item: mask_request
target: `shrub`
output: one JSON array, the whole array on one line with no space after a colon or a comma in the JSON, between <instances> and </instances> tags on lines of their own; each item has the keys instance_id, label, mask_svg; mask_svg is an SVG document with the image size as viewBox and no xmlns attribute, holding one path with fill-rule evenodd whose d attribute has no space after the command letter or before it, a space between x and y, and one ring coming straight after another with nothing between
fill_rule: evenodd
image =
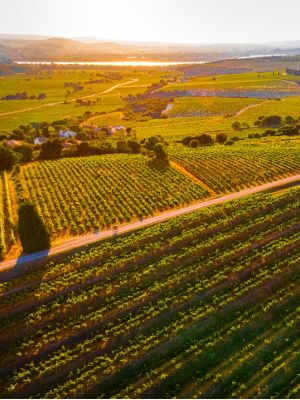
<instances>
[{"instance_id":1,"label":"shrub","mask_svg":"<svg viewBox=\"0 0 300 400\"><path fill-rule=\"evenodd\" d=\"M204 146L213 145L214 141L211 135L209 134L204 133L198 136L197 137L198 142L199 140L199 145L202 146Z\"/></svg>"},{"instance_id":2,"label":"shrub","mask_svg":"<svg viewBox=\"0 0 300 400\"><path fill-rule=\"evenodd\" d=\"M199 145L199 141L196 139L192 139L194 140L191 140L189 145L190 145L191 148L197 148Z\"/></svg>"},{"instance_id":3,"label":"shrub","mask_svg":"<svg viewBox=\"0 0 300 400\"><path fill-rule=\"evenodd\" d=\"M286 116L285 119L285 123L288 124L292 124L296 122L296 120L291 116Z\"/></svg>"},{"instance_id":4,"label":"shrub","mask_svg":"<svg viewBox=\"0 0 300 400\"><path fill-rule=\"evenodd\" d=\"M241 123L238 121L236 121L232 124L232 128L235 130L240 130L241 128Z\"/></svg>"},{"instance_id":5,"label":"shrub","mask_svg":"<svg viewBox=\"0 0 300 400\"><path fill-rule=\"evenodd\" d=\"M282 121L282 118L280 116L274 115L272 116L266 117L261 121L261 125L262 127L266 127L271 126L269 127L276 126L280 126Z\"/></svg>"},{"instance_id":6,"label":"shrub","mask_svg":"<svg viewBox=\"0 0 300 400\"><path fill-rule=\"evenodd\" d=\"M217 134L215 140L216 142L221 144L225 143L228 138L227 134L222 132L218 133Z\"/></svg>"},{"instance_id":7,"label":"shrub","mask_svg":"<svg viewBox=\"0 0 300 400\"><path fill-rule=\"evenodd\" d=\"M264 132L266 136L275 136L276 135L276 131L274 130L266 129L268 130L264 130L266 131Z\"/></svg>"},{"instance_id":8,"label":"shrub","mask_svg":"<svg viewBox=\"0 0 300 400\"><path fill-rule=\"evenodd\" d=\"M190 136L186 136L188 137L183 138L181 142L183 145L188 146L189 146L191 140L195 139L195 137Z\"/></svg>"}]
</instances>

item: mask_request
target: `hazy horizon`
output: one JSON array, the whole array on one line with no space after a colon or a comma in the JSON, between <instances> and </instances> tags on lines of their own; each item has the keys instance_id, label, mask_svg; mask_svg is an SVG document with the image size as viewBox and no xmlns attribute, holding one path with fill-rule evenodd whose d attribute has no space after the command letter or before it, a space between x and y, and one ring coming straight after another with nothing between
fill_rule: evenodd
<instances>
[{"instance_id":1,"label":"hazy horizon","mask_svg":"<svg viewBox=\"0 0 300 400\"><path fill-rule=\"evenodd\" d=\"M298 17L300 10L300 3L296 0L286 0L284 7L270 0L246 0L242 2L237 0L187 0L183 2L167 0L162 1L132 0L125 2L118 0L112 0L108 2L100 0L86 0L82 2L76 2L69 0L46 0L42 1L34 0L1 0L2 10L0 17L1 31L5 34L37 35L77 39L82 38L96 38L100 40L131 42L173 44L259 44L276 42L300 40L300 29L298 23Z\"/></svg>"}]
</instances>

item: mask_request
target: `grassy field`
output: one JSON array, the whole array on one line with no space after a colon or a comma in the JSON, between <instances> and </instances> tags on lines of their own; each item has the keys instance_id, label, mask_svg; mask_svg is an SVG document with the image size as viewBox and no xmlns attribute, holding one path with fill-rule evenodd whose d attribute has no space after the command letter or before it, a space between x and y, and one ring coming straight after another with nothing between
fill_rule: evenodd
<instances>
[{"instance_id":1,"label":"grassy field","mask_svg":"<svg viewBox=\"0 0 300 400\"><path fill-rule=\"evenodd\" d=\"M63 118L75 118L89 111L93 113L102 112L108 113L92 120L95 125L109 125L120 124L135 128L139 138L160 134L170 139L207 131L230 130L232 122L239 120L249 123L252 127L257 116L275 114L297 116L300 101L300 97L295 96L300 86L292 83L298 78L270 72L260 73L247 73L226 75L214 77L200 77L192 78L186 82L169 84L163 87L160 91L188 90L188 88L200 88L228 90L263 90L267 88L270 92L288 88L294 96L276 101L265 102L261 99L253 98L200 97L181 97L175 98L174 107L169 110L168 114L171 120L155 119L139 122L132 120L122 120L123 114L117 110L126 108L127 103L124 99L129 95L135 95L145 92L150 85L158 82L162 79L171 78L176 75L176 71L168 72L159 69L152 71L140 69L133 70L121 69L118 73L122 74L122 80L109 79L110 71L101 72L106 78L106 83L90 84L84 84L91 80L100 79L99 72L87 70L83 71L73 70L45 71L41 74L32 75L22 74L7 76L0 80L0 97L9 94L13 94L18 91L27 91L29 95L45 92L47 97L44 101L30 100L0 100L0 133L8 133L22 124L47 121L51 122ZM37 107L53 102L65 100L66 93L70 88L64 87L64 82L81 82L85 90L72 93L69 98L99 93L118 83L127 81L131 79L138 79L138 81L115 89L112 93L96 96L92 100L98 100L95 105L85 106L79 106L73 102L22 112L18 114L5 115L1 113ZM220 117L231 115L252 104L261 104L256 107L247 110L239 116L224 119Z\"/></svg>"},{"instance_id":2,"label":"grassy field","mask_svg":"<svg viewBox=\"0 0 300 400\"><path fill-rule=\"evenodd\" d=\"M165 72L159 70L152 72L140 70L123 70L117 72L121 74L122 79L115 79L114 75L110 76L110 71L104 72L84 70L85 71L71 70L52 71L34 75L20 74L2 77L0 81L0 99L4 96L21 92L26 92L30 95L37 95L40 93L45 93L47 97L43 100L0 100L0 133L10 132L22 124L47 121L52 122L56 120L68 117L76 117L82 115L85 111L98 112L109 112L124 106L125 104L121 97L126 97L130 94L134 95L144 92L151 84L156 83L165 76ZM70 102L71 99L84 96L95 95L91 100L98 100L95 105L89 106L79 106L74 102ZM97 95L117 84L129 81L136 78L138 80L126 86L117 88L109 94ZM71 87L64 87L65 82L79 83L83 86L83 90L73 92ZM45 107L45 105L66 100L68 104L60 104L53 106ZM104 83L96 83L90 84L89 81L103 79ZM20 111L24 110L18 114L5 115L5 113L15 111ZM70 95L66 98L67 90L71 91ZM30 108L34 108L43 106L43 108L32 110Z\"/></svg>"},{"instance_id":3,"label":"grassy field","mask_svg":"<svg viewBox=\"0 0 300 400\"><path fill-rule=\"evenodd\" d=\"M2 326L0 335L2 343L0 362L0 396L6 398L175 398L295 398L299 397L300 255L299 208L300 189L293 189L276 194L260 194L177 218L123 237L87 248L68 257L24 270L21 276L4 280L0 287L3 296L0 307Z\"/></svg>"}]
</instances>

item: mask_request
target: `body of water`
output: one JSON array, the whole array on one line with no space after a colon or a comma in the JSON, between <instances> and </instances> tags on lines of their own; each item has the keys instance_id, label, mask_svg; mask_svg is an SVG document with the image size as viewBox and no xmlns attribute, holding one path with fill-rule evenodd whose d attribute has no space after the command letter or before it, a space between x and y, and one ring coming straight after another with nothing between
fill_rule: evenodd
<instances>
[{"instance_id":1,"label":"body of water","mask_svg":"<svg viewBox=\"0 0 300 400\"><path fill-rule=\"evenodd\" d=\"M108 62L110 61L96 62L89 61L83 62L77 62L73 61L68 62L44 61L14 61L14 63L19 64L31 64L35 65L38 64L49 65L53 64L60 65L83 65L106 66L131 66L135 67L140 66L148 67L163 66L190 65L188 64L203 64L207 62L203 61L196 61L192 62L186 61L176 61L172 62L166 61L114 61Z\"/></svg>"}]
</instances>

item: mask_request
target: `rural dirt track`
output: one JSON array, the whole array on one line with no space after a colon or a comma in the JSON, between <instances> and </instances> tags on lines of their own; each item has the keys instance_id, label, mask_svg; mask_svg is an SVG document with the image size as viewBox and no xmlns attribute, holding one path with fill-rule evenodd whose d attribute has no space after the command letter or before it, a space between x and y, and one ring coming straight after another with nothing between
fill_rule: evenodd
<instances>
[{"instance_id":1,"label":"rural dirt track","mask_svg":"<svg viewBox=\"0 0 300 400\"><path fill-rule=\"evenodd\" d=\"M137 229L165 221L181 215L185 214L218 204L241 198L248 195L271 189L278 189L286 185L300 181L300 174L292 176L237 192L219 197L196 203L192 205L169 211L160 214L143 220L120 226L117 233L118 235L124 233L133 231ZM48 251L44 251L27 255L21 256L17 259L0 262L0 272L13 268L17 266L44 258L48 256L55 255L86 245L110 238L113 238L116 233L112 228L111 230L103 231L73 238L60 245L53 247Z\"/></svg>"},{"instance_id":2,"label":"rural dirt track","mask_svg":"<svg viewBox=\"0 0 300 400\"><path fill-rule=\"evenodd\" d=\"M267 100L260 103L257 103L244 107L235 113L235 116L239 116L249 109L257 107L266 103L274 101L275 100Z\"/></svg>"},{"instance_id":3,"label":"rural dirt track","mask_svg":"<svg viewBox=\"0 0 300 400\"><path fill-rule=\"evenodd\" d=\"M109 88L104 91L92 94L79 97L70 99L67 101L74 102L80 99L85 99L105 94L110 92L119 87L127 85L138 81L138 79L130 79L132 80L118 84L115 85ZM62 100L62 101L50 103L47 103L40 106L34 107L18 110L1 113L0 112L0 117L3 116L10 115L32 111L39 109L55 106L61 104L63 104L65 100Z\"/></svg>"}]
</instances>

